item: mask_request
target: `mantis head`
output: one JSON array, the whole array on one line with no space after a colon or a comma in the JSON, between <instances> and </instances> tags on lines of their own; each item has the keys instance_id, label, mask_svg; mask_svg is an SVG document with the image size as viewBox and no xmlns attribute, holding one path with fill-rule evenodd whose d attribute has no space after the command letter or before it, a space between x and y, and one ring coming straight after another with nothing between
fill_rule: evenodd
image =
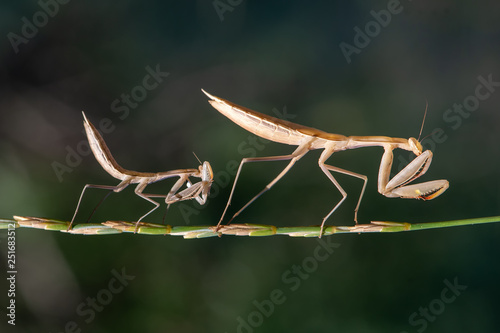
<instances>
[{"instance_id":1,"label":"mantis head","mask_svg":"<svg viewBox=\"0 0 500 333\"><path fill-rule=\"evenodd\" d=\"M200 174L199 178L200 177L203 182L209 182L208 190L210 188L211 184L213 181L213 172L210 164L208 161L204 161L203 164L198 167L199 172ZM193 152L194 155L201 165L201 161L195 153Z\"/></svg>"},{"instance_id":2,"label":"mantis head","mask_svg":"<svg viewBox=\"0 0 500 333\"><path fill-rule=\"evenodd\" d=\"M202 165L199 166L199 169L201 176L202 181L212 183L213 181L213 172L210 164L208 161L204 161Z\"/></svg>"},{"instance_id":3,"label":"mantis head","mask_svg":"<svg viewBox=\"0 0 500 333\"><path fill-rule=\"evenodd\" d=\"M416 139L412 137L408 139L408 143L413 153L417 156L421 155L423 150L423 148L420 142Z\"/></svg>"}]
</instances>

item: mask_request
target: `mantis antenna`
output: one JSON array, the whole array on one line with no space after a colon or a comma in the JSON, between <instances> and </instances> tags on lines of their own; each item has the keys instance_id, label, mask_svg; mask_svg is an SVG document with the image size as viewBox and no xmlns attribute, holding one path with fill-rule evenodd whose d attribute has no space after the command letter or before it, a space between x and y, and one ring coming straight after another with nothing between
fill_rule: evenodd
<instances>
[{"instance_id":1,"label":"mantis antenna","mask_svg":"<svg viewBox=\"0 0 500 333\"><path fill-rule=\"evenodd\" d=\"M419 141L420 143L420 138L422 133L426 118L428 107L428 102L426 98L426 107L424 112L424 116L423 118L422 123L419 134L417 141Z\"/></svg>"},{"instance_id":2,"label":"mantis antenna","mask_svg":"<svg viewBox=\"0 0 500 333\"><path fill-rule=\"evenodd\" d=\"M192 152L195 157L200 164L202 164L201 160L199 159L197 155L193 152Z\"/></svg>"}]
</instances>

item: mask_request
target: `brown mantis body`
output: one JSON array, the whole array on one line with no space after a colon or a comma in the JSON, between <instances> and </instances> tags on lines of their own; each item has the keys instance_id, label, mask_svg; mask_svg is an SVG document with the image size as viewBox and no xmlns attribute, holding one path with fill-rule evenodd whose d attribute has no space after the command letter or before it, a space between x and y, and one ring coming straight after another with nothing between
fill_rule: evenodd
<instances>
[{"instance_id":1,"label":"brown mantis body","mask_svg":"<svg viewBox=\"0 0 500 333\"><path fill-rule=\"evenodd\" d=\"M164 198L167 205L180 201L194 199L202 205L206 202L211 185L213 181L213 173L209 162L205 162L196 169L181 169L156 173L140 172L124 169L116 162L103 139L93 124L88 120L82 111L84 119L84 126L91 149L96 159L106 172L115 178L122 181L116 186L97 185L87 184L83 189L68 230L71 229L86 188L96 188L110 190L114 192L119 192L126 188L129 184L137 184L135 190L135 194L155 205L155 207L149 211L138 220L136 224L136 232L139 223L142 219L159 207L160 204L150 198ZM172 177L179 177L167 195L142 193L147 185ZM194 184L190 183L189 177L194 177L201 178L201 181ZM178 193L177 192L184 184L186 182L187 188Z\"/></svg>"},{"instance_id":2,"label":"brown mantis body","mask_svg":"<svg viewBox=\"0 0 500 333\"><path fill-rule=\"evenodd\" d=\"M414 138L405 139L382 136L346 136L328 133L323 131L266 115L246 108L210 94L202 90L210 98L209 103L221 113L243 128L265 139L280 143L298 146L292 154L279 156L248 158L243 158L238 169L235 179L227 204L217 227L220 227L232 199L237 181L243 165L248 162L271 161L290 161L280 174L236 213L232 217L229 223L262 194L267 191L287 173L295 163L309 151L315 149L324 149L318 161L319 167L342 194L342 198L322 220L321 229L321 236L325 222L346 198L347 194L334 177L330 171L341 173L362 179L364 182L355 211L354 220L357 224L357 214L366 187L367 176L326 164L324 163L333 153L349 149L374 146L380 146L384 148L384 152L380 165L378 177L378 191L386 197L397 197L430 200L442 194L449 186L448 180L436 180L418 184L406 185L425 173L429 167L433 156L430 150L422 151L422 146L418 140ZM417 157L393 178L389 179L393 161L393 151L397 148L412 151Z\"/></svg>"}]
</instances>

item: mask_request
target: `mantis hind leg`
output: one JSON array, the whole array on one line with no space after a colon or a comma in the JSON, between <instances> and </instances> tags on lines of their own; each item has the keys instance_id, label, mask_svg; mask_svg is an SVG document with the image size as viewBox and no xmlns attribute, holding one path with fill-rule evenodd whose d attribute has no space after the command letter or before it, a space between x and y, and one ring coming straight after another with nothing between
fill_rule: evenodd
<instances>
[{"instance_id":1,"label":"mantis hind leg","mask_svg":"<svg viewBox=\"0 0 500 333\"><path fill-rule=\"evenodd\" d=\"M119 192L129 185L129 181L130 180L126 179L119 184L115 186L100 185L90 184L86 184L83 189L82 191L78 202L73 216L69 226L68 227L66 231L67 231L71 230L80 205L84 194L86 190L86 189L91 188L103 189L108 190L115 192ZM99 203L94 209L89 217L87 221L90 220L90 219L102 202L108 197L111 192L109 192Z\"/></svg>"},{"instance_id":2,"label":"mantis hind leg","mask_svg":"<svg viewBox=\"0 0 500 333\"><path fill-rule=\"evenodd\" d=\"M229 223L260 196L267 191L287 173L296 162L308 152L308 147L310 142L308 141L298 146L298 147L293 153L289 155L275 156L264 157L248 158L243 158L239 166L233 185L228 201L218 224L215 230L219 229L229 206L231 202L240 173L244 164L250 162L275 161L280 161L291 160L287 166L282 170L280 174L276 177L262 190L256 195L244 206L236 213L234 214Z\"/></svg>"}]
</instances>

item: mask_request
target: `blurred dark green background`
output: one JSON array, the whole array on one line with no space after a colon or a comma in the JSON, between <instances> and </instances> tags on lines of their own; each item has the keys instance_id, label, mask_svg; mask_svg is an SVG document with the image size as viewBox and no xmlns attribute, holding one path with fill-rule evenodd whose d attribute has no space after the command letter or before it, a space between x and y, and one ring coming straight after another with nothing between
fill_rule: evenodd
<instances>
[{"instance_id":1,"label":"blurred dark green background","mask_svg":"<svg viewBox=\"0 0 500 333\"><path fill-rule=\"evenodd\" d=\"M0 218L18 215L70 219L84 184L117 184L88 153L67 162L68 149L78 151L84 142L81 110L96 124L108 117L114 126L104 137L118 162L128 170L161 171L198 166L192 152L211 163L218 179L206 206L190 203L173 205L165 218L171 225L216 225L230 192L222 174L233 163L253 154L248 149L253 136L213 110L199 88L272 116L274 109L296 116L291 121L345 135L417 136L427 100L429 109L423 134L442 133L440 143L428 136L423 146L434 151L434 160L423 180L449 179L450 189L432 202L386 198L377 193L376 181L382 148L368 148L334 154L328 163L369 176L368 188L359 214L361 224L374 220L425 222L499 215L500 86L479 87L481 79L500 82L500 6L498 2L408 1L334 2L221 0L217 1L133 1L5 2L0 5L1 53L0 78ZM323 240L330 253L316 239L223 237L197 240L124 234L114 236L88 237L26 229L17 229L17 326L6 325L7 288L5 277L0 284L1 332L113 332L117 331L176 332L494 332L499 330L500 224L396 234L342 235ZM246 210L236 221L291 226L318 224L341 196L317 166L318 150L308 154L272 189ZM229 215L242 206L285 166L284 162L250 164L244 168ZM112 219L134 221L152 206L128 190L110 196L92 218L92 223ZM361 181L340 174L336 177L350 196L328 222L337 225L351 225ZM289 154L295 147L272 143L258 144L253 152L258 156ZM105 191L89 190L77 219L83 223ZM148 91L141 88L149 68L170 73L155 88ZM109 292L114 276L123 270L134 279L114 294ZM356 39L359 47L346 60L340 45L355 45L355 35L367 27L372 37ZM6 272L6 240L4 231L0 234L1 272ZM409 153L397 151L393 173L409 162ZM174 182L165 181L148 187L149 192L166 193ZM165 204L146 220L160 224ZM106 303L91 315L91 297ZM133 93L138 98L126 107L121 95ZM66 165L67 171L57 176L53 165ZM456 283L468 288L452 292L447 285Z\"/></svg>"}]
</instances>

